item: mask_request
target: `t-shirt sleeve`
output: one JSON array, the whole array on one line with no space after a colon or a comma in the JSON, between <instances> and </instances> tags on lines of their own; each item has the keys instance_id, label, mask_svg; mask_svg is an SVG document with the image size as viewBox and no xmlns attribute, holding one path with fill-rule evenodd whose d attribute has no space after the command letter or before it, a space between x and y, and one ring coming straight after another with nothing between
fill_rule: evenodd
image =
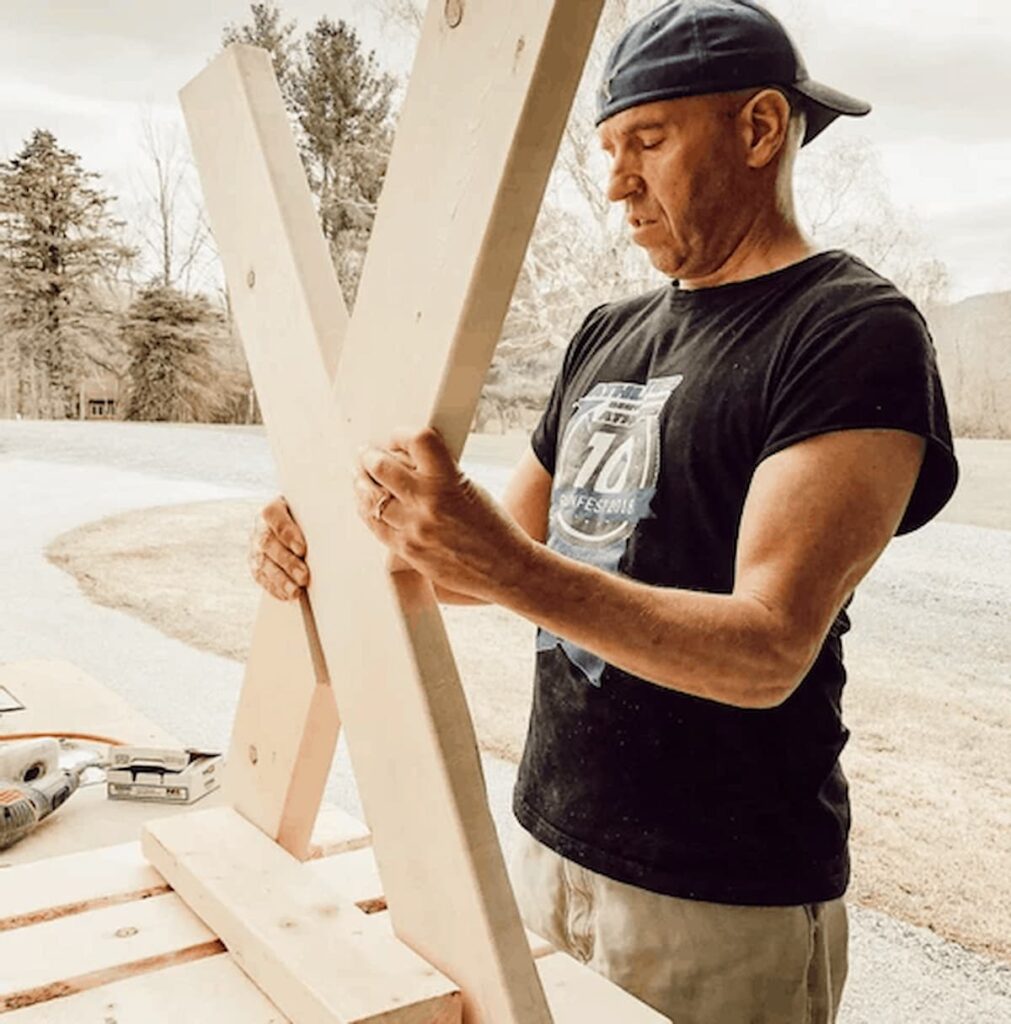
<instances>
[{"instance_id":1,"label":"t-shirt sleeve","mask_svg":"<svg viewBox=\"0 0 1011 1024\"><path fill-rule=\"evenodd\" d=\"M553 475L555 467L558 432L564 393L566 389L564 362L556 377L546 406L530 437L530 444L537 459L548 473Z\"/></svg>"},{"instance_id":2,"label":"t-shirt sleeve","mask_svg":"<svg viewBox=\"0 0 1011 1024\"><path fill-rule=\"evenodd\" d=\"M556 377L545 409L531 435L530 441L534 454L548 473L554 474L560 426L565 410L566 396L575 369L579 364L587 332L596 315L602 307L595 307L586 317L566 348L562 364Z\"/></svg>"},{"instance_id":3,"label":"t-shirt sleeve","mask_svg":"<svg viewBox=\"0 0 1011 1024\"><path fill-rule=\"evenodd\" d=\"M927 439L925 458L913 493L897 532L908 533L932 519L953 494L958 475L945 399L937 368L933 344L923 319L912 305L894 301L832 319L798 339L770 382L766 439L758 461L803 440L822 433L848 429L887 428L911 432Z\"/></svg>"}]
</instances>

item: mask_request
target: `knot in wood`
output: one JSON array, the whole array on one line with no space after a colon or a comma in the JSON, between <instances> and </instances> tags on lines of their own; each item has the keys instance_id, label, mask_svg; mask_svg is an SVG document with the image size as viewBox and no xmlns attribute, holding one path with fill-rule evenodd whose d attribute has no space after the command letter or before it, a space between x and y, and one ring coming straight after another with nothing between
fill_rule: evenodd
<instances>
[{"instance_id":1,"label":"knot in wood","mask_svg":"<svg viewBox=\"0 0 1011 1024\"><path fill-rule=\"evenodd\" d=\"M462 21L464 9L464 0L446 0L444 9L446 21L450 28L456 28Z\"/></svg>"},{"instance_id":2,"label":"knot in wood","mask_svg":"<svg viewBox=\"0 0 1011 1024\"><path fill-rule=\"evenodd\" d=\"M251 744L248 749L248 754L250 762L254 765L256 765L258 761L258 751L256 746Z\"/></svg>"},{"instance_id":3,"label":"knot in wood","mask_svg":"<svg viewBox=\"0 0 1011 1024\"><path fill-rule=\"evenodd\" d=\"M131 926L123 927L115 931L115 937L124 938L132 937L138 933L138 928Z\"/></svg>"}]
</instances>

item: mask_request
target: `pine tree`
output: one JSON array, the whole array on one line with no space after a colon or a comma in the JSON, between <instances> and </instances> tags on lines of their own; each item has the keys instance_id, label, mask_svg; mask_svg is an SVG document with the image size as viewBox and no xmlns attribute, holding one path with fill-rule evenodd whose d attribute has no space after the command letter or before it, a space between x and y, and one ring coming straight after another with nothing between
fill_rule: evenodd
<instances>
[{"instance_id":1,"label":"pine tree","mask_svg":"<svg viewBox=\"0 0 1011 1024\"><path fill-rule=\"evenodd\" d=\"M24 415L72 416L79 382L90 362L117 372L116 353L110 342L112 316L101 296L101 286L132 254L116 237L121 224L108 213L112 197L96 186L97 174L83 170L78 155L60 147L52 133L37 129L16 157L0 163L0 281L5 334L11 346L18 380L17 413Z\"/></svg>"},{"instance_id":2,"label":"pine tree","mask_svg":"<svg viewBox=\"0 0 1011 1024\"><path fill-rule=\"evenodd\" d=\"M365 53L356 32L345 23L323 16L305 36L305 57L296 74L295 91L301 135L301 148L310 183L319 200L319 214L346 300L352 306L392 144L391 102L394 80L380 69L373 52Z\"/></svg>"},{"instance_id":3,"label":"pine tree","mask_svg":"<svg viewBox=\"0 0 1011 1024\"><path fill-rule=\"evenodd\" d=\"M164 420L180 422L219 422L232 419L233 409L244 393L238 372L226 365L224 355L228 343L225 317L201 295L188 296L171 287L155 283L142 290L129 309L122 330L130 354L126 418L137 420Z\"/></svg>"},{"instance_id":4,"label":"pine tree","mask_svg":"<svg viewBox=\"0 0 1011 1024\"><path fill-rule=\"evenodd\" d=\"M299 43L294 37L296 26L294 21L282 22L280 9L272 3L255 2L250 4L251 22L244 25L230 24L222 32L222 47L235 43L244 43L265 49L271 56L275 73L287 108L293 116L297 113L293 93L294 79L300 57Z\"/></svg>"},{"instance_id":5,"label":"pine tree","mask_svg":"<svg viewBox=\"0 0 1011 1024\"><path fill-rule=\"evenodd\" d=\"M250 23L228 26L222 36L223 46L237 41L259 46L270 52L311 188L316 197L322 229L327 240L346 301L353 302L387 164L392 138L392 112L393 78L382 70L372 52L365 52L355 31L344 22L321 17L300 44L294 37L295 22L283 22L279 8L271 3L252 3Z\"/></svg>"}]
</instances>

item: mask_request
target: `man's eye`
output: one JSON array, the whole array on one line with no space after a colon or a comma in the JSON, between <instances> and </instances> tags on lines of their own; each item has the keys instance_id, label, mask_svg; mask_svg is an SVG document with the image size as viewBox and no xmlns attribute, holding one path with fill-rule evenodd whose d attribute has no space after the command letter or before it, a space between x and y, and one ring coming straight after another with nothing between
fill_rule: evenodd
<instances>
[{"instance_id":1,"label":"man's eye","mask_svg":"<svg viewBox=\"0 0 1011 1024\"><path fill-rule=\"evenodd\" d=\"M641 140L641 148L645 150L656 148L660 145L663 139L654 139L650 140Z\"/></svg>"}]
</instances>

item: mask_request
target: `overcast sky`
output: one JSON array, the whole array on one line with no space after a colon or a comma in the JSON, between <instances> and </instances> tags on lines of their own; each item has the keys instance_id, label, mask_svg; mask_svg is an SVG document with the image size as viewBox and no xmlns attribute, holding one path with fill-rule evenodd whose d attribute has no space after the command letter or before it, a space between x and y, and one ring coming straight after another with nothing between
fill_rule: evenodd
<instances>
[{"instance_id":1,"label":"overcast sky","mask_svg":"<svg viewBox=\"0 0 1011 1024\"><path fill-rule=\"evenodd\" d=\"M949 266L953 299L982 291L1011 289L1011 60L1011 5L1005 0L974 0L956 5L940 0L769 0L769 6L784 20L803 51L811 77L871 101L876 108L868 118L835 123L830 132L869 138L879 149L894 203L915 213L935 254ZM179 122L176 93L216 49L224 23L245 20L249 5L241 0L0 0L0 159L12 155L35 127L48 127L65 146L80 154L86 168L102 173L107 188L121 197L126 211L136 198L143 159L140 146L142 110L165 122ZM404 61L402 54L390 52L367 0L285 0L281 8L304 29L323 13L350 21L390 64Z\"/></svg>"}]
</instances>

